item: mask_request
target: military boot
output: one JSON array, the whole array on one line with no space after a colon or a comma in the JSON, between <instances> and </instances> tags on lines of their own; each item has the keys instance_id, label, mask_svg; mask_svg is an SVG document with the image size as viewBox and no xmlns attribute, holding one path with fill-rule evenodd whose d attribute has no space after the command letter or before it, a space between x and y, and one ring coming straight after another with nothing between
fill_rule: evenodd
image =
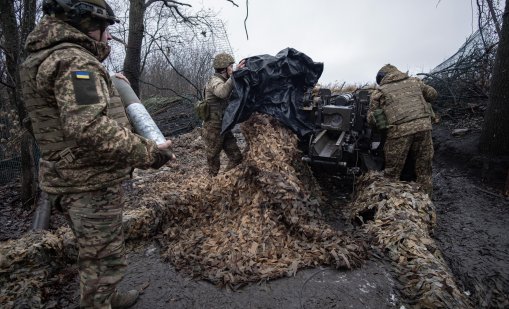
<instances>
[{"instance_id":1,"label":"military boot","mask_svg":"<svg viewBox=\"0 0 509 309\"><path fill-rule=\"evenodd\" d=\"M113 309L117 309L128 308L135 304L139 296L139 292L136 290L131 290L129 291L124 293L116 292L112 295L110 302Z\"/></svg>"}]
</instances>

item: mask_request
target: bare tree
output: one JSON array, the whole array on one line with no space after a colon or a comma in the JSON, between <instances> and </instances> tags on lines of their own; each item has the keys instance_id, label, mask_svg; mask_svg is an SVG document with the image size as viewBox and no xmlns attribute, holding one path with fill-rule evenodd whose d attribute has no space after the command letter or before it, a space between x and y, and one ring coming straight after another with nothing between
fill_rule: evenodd
<instances>
[{"instance_id":1,"label":"bare tree","mask_svg":"<svg viewBox=\"0 0 509 309\"><path fill-rule=\"evenodd\" d=\"M23 60L26 55L23 45L28 35L35 27L36 11L37 4L36 0L0 0L0 27L3 31L0 49L4 54L6 63L6 73L2 76L6 79L1 81L7 88L11 104L16 107L19 118L23 124L27 118L27 113L22 102L21 93L19 69L19 65ZM21 195L23 205L26 206L35 200L37 188L36 167L36 163L34 155L34 139L26 129L21 137L21 164L22 168Z\"/></svg>"},{"instance_id":2,"label":"bare tree","mask_svg":"<svg viewBox=\"0 0 509 309\"><path fill-rule=\"evenodd\" d=\"M482 152L488 155L509 155L509 120L509 90L509 0L506 0L502 27L500 33L500 39L495 61L491 83L488 107L485 114L485 118L480 143L480 147Z\"/></svg>"},{"instance_id":3,"label":"bare tree","mask_svg":"<svg viewBox=\"0 0 509 309\"><path fill-rule=\"evenodd\" d=\"M157 12L159 18L164 17L166 21L171 21L175 24L187 24L199 33L203 33L206 30L202 30L203 26L208 27L212 26L208 22L209 13L202 11L191 13L187 10L192 7L189 3L171 0L129 0L129 29L126 48L126 54L124 62L124 73L129 80L134 91L140 96L140 77L142 74L142 68L146 59L142 61L144 42L146 47L154 47L154 42L159 42L159 50L169 48L163 41L174 40L178 43L178 36L168 37L167 35L158 38L152 30L149 34L146 30L146 23L148 19L147 14L151 12ZM149 48L145 50L145 56L153 50ZM149 37L150 39L145 41L144 37ZM155 6L156 10L149 10ZM227 0L235 5L233 1Z\"/></svg>"},{"instance_id":4,"label":"bare tree","mask_svg":"<svg viewBox=\"0 0 509 309\"><path fill-rule=\"evenodd\" d=\"M215 51L209 46L205 44L202 46L187 46L180 48L174 48L169 51L161 49L147 62L144 72L141 77L141 88L144 93L151 96L155 95L162 96L185 96L188 100L189 97L201 99L204 87L207 80L213 72L210 63Z\"/></svg>"}]
</instances>

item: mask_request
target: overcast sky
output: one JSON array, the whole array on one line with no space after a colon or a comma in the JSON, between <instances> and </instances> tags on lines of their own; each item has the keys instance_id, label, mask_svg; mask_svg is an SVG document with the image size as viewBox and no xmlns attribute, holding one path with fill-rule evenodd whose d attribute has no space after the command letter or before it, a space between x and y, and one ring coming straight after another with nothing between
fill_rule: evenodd
<instances>
[{"instance_id":1,"label":"overcast sky","mask_svg":"<svg viewBox=\"0 0 509 309\"><path fill-rule=\"evenodd\" d=\"M249 38L247 40L243 22L246 15L246 0L233 0L241 7L236 7L226 0L196 0L193 5L196 9L201 6L210 7L217 11L225 24L236 59L262 54L274 55L288 46L305 53L315 61L324 63L324 71L319 82L325 84L345 81L349 84L358 83L373 82L378 69L386 63L394 64L402 71L408 71L412 74L429 71L456 52L476 27L476 17L472 15L471 1L465 0L291 0L249 0L249 16L247 22Z\"/></svg>"}]
</instances>

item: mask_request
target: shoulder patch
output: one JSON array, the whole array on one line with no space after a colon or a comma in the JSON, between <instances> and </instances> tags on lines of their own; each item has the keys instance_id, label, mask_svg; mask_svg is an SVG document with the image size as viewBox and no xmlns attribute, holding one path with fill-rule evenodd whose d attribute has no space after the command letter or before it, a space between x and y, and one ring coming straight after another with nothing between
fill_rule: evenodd
<instances>
[{"instance_id":1,"label":"shoulder patch","mask_svg":"<svg viewBox=\"0 0 509 309\"><path fill-rule=\"evenodd\" d=\"M90 79L90 72L84 71L77 71L73 72L75 77L75 78L80 79Z\"/></svg>"},{"instance_id":2,"label":"shoulder patch","mask_svg":"<svg viewBox=\"0 0 509 309\"><path fill-rule=\"evenodd\" d=\"M95 104L99 103L99 98L95 81L95 77L94 73L87 71L73 71L72 74L72 79L74 88L75 96L76 101L78 105L88 105Z\"/></svg>"}]
</instances>

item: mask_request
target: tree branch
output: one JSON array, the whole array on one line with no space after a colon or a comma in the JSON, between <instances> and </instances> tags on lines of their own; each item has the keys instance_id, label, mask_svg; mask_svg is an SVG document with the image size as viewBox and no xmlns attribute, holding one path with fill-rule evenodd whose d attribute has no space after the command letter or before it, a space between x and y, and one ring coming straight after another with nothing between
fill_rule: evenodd
<instances>
[{"instance_id":1,"label":"tree branch","mask_svg":"<svg viewBox=\"0 0 509 309\"><path fill-rule=\"evenodd\" d=\"M171 6L170 3L173 3L175 7L176 6L184 6L191 7L193 6L189 4L171 0L149 0L145 3L144 7L147 8L151 5L156 2L163 2L165 6L169 7Z\"/></svg>"},{"instance_id":2,"label":"tree branch","mask_svg":"<svg viewBox=\"0 0 509 309\"><path fill-rule=\"evenodd\" d=\"M166 54L162 47L160 46L158 42L155 42L159 49L163 55L174 71L191 85L198 93L199 91L199 90L197 86L186 77L178 71L169 58Z\"/></svg>"},{"instance_id":3,"label":"tree branch","mask_svg":"<svg viewBox=\"0 0 509 309\"><path fill-rule=\"evenodd\" d=\"M481 39L486 50L487 45L484 37L483 30L482 20L483 8L480 2L480 0L476 0L477 5L479 13L478 14L478 24L479 32L481 36Z\"/></svg>"},{"instance_id":4,"label":"tree branch","mask_svg":"<svg viewBox=\"0 0 509 309\"><path fill-rule=\"evenodd\" d=\"M499 39L500 39L501 35L501 27L498 20L494 9L493 2L492 0L486 0L490 13L492 19L494 23Z\"/></svg>"},{"instance_id":5,"label":"tree branch","mask_svg":"<svg viewBox=\"0 0 509 309\"><path fill-rule=\"evenodd\" d=\"M247 40L249 39L247 27L247 21L249 13L248 6L249 8L248 0L246 0L246 16L244 22L244 26L246 34Z\"/></svg>"},{"instance_id":6,"label":"tree branch","mask_svg":"<svg viewBox=\"0 0 509 309\"><path fill-rule=\"evenodd\" d=\"M127 46L127 43L122 39L110 33L111 36L113 40L122 44L125 46Z\"/></svg>"},{"instance_id":7,"label":"tree branch","mask_svg":"<svg viewBox=\"0 0 509 309\"><path fill-rule=\"evenodd\" d=\"M140 79L140 82L144 84L148 85L155 88L159 90L164 90L173 92L175 95L183 99L188 100L190 100L187 97L183 96L178 93L173 89L172 88L160 87L153 84Z\"/></svg>"},{"instance_id":8,"label":"tree branch","mask_svg":"<svg viewBox=\"0 0 509 309\"><path fill-rule=\"evenodd\" d=\"M446 88L448 89L452 96L454 102L456 105L456 97L454 93L446 81L439 77L431 74L423 73L418 73L415 75L421 75L429 77L434 78L443 82Z\"/></svg>"},{"instance_id":9,"label":"tree branch","mask_svg":"<svg viewBox=\"0 0 509 309\"><path fill-rule=\"evenodd\" d=\"M239 7L234 1L230 0L225 0L233 4L234 6Z\"/></svg>"}]
</instances>

